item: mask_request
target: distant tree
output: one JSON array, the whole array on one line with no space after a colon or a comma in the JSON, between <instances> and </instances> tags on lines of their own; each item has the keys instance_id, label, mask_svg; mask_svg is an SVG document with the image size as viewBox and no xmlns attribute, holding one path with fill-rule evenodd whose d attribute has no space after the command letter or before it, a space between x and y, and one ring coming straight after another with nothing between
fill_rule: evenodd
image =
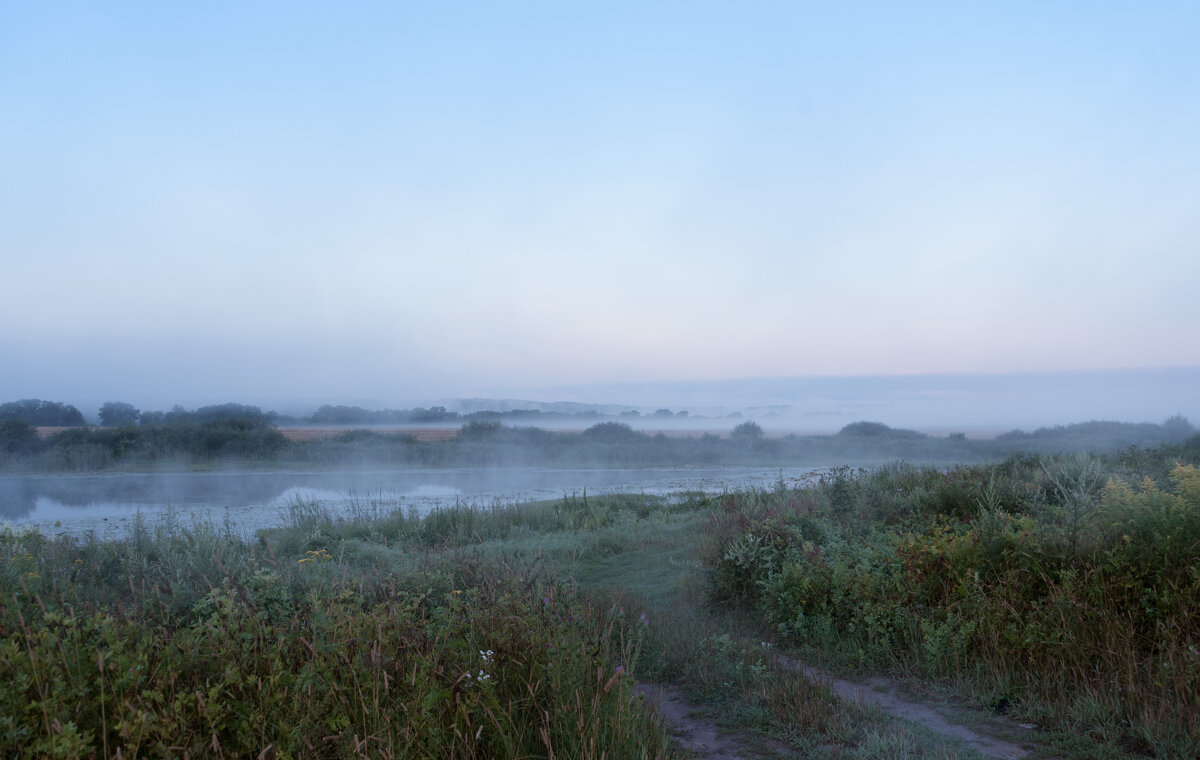
<instances>
[{"instance_id":1,"label":"distant tree","mask_svg":"<svg viewBox=\"0 0 1200 760\"><path fill-rule=\"evenodd\" d=\"M59 427L82 426L86 424L82 414L76 407L58 402L46 401L38 399L24 399L19 401L11 402L0 405L0 420L10 419L22 421L32 426Z\"/></svg>"},{"instance_id":2,"label":"distant tree","mask_svg":"<svg viewBox=\"0 0 1200 760\"><path fill-rule=\"evenodd\" d=\"M1186 439L1195 433L1195 429L1185 416L1177 414L1164 421L1162 427L1168 441L1175 442L1181 441Z\"/></svg>"},{"instance_id":3,"label":"distant tree","mask_svg":"<svg viewBox=\"0 0 1200 760\"><path fill-rule=\"evenodd\" d=\"M226 404L204 406L194 410L191 414L192 419L199 422L218 420L250 420L260 422L268 422L272 413L264 413L260 407L235 403L224 403Z\"/></svg>"},{"instance_id":4,"label":"distant tree","mask_svg":"<svg viewBox=\"0 0 1200 760\"><path fill-rule=\"evenodd\" d=\"M582 433L583 438L599 443L612 444L643 442L647 439L644 434L635 431L627 424L616 422L605 422L591 426Z\"/></svg>"},{"instance_id":5,"label":"distant tree","mask_svg":"<svg viewBox=\"0 0 1200 760\"><path fill-rule=\"evenodd\" d=\"M360 424L368 422L372 413L364 408L341 405L322 405L311 415L310 420L313 424Z\"/></svg>"},{"instance_id":6,"label":"distant tree","mask_svg":"<svg viewBox=\"0 0 1200 760\"><path fill-rule=\"evenodd\" d=\"M640 416L640 412L637 410L627 410L619 413L619 417L625 417L632 418Z\"/></svg>"},{"instance_id":7,"label":"distant tree","mask_svg":"<svg viewBox=\"0 0 1200 760\"><path fill-rule=\"evenodd\" d=\"M670 409L662 408L658 409L654 412L654 416L659 417L672 417L674 413Z\"/></svg>"},{"instance_id":8,"label":"distant tree","mask_svg":"<svg viewBox=\"0 0 1200 760\"><path fill-rule=\"evenodd\" d=\"M506 429L498 422L471 421L461 427L456 438L465 441L477 441L491 439L503 433Z\"/></svg>"},{"instance_id":9,"label":"distant tree","mask_svg":"<svg viewBox=\"0 0 1200 760\"><path fill-rule=\"evenodd\" d=\"M165 424L165 413L161 411L144 411L140 413L139 424L143 426L155 426Z\"/></svg>"},{"instance_id":10,"label":"distant tree","mask_svg":"<svg viewBox=\"0 0 1200 760\"><path fill-rule=\"evenodd\" d=\"M892 428L885 424L879 422L861 421L848 424L839 431L839 435L861 437L885 437L893 439L912 439L927 438L925 434L913 430L898 428Z\"/></svg>"},{"instance_id":11,"label":"distant tree","mask_svg":"<svg viewBox=\"0 0 1200 760\"><path fill-rule=\"evenodd\" d=\"M752 421L746 421L734 427L731 434L732 438L737 439L759 439L763 438L765 434L763 429L756 423Z\"/></svg>"},{"instance_id":12,"label":"distant tree","mask_svg":"<svg viewBox=\"0 0 1200 760\"><path fill-rule=\"evenodd\" d=\"M175 404L170 411L165 413L162 420L164 424L174 424L191 422L192 418L191 413L179 404Z\"/></svg>"},{"instance_id":13,"label":"distant tree","mask_svg":"<svg viewBox=\"0 0 1200 760\"><path fill-rule=\"evenodd\" d=\"M888 425L878 422L860 421L848 424L839 431L839 435L850 436L883 436L891 433L891 429Z\"/></svg>"},{"instance_id":14,"label":"distant tree","mask_svg":"<svg viewBox=\"0 0 1200 760\"><path fill-rule=\"evenodd\" d=\"M140 410L130 404L122 402L106 402L99 408L99 418L102 427L115 427L136 425L141 415Z\"/></svg>"},{"instance_id":15,"label":"distant tree","mask_svg":"<svg viewBox=\"0 0 1200 760\"><path fill-rule=\"evenodd\" d=\"M33 426L28 423L17 419L10 418L0 420L0 451L9 454L23 453L37 447L37 436Z\"/></svg>"},{"instance_id":16,"label":"distant tree","mask_svg":"<svg viewBox=\"0 0 1200 760\"><path fill-rule=\"evenodd\" d=\"M414 422L435 422L453 420L460 418L458 412L450 412L445 407L439 406L434 406L427 409L419 408L414 408L410 413L410 419Z\"/></svg>"}]
</instances>

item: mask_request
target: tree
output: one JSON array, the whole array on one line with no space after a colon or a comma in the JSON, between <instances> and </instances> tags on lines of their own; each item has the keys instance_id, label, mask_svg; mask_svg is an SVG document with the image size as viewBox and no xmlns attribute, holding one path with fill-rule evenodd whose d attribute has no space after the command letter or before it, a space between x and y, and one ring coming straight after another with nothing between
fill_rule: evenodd
<instances>
[{"instance_id":1,"label":"tree","mask_svg":"<svg viewBox=\"0 0 1200 760\"><path fill-rule=\"evenodd\" d=\"M1165 420L1162 426L1163 431L1167 440L1173 442L1179 442L1186 439L1195 433L1195 429L1187 419L1180 414L1176 414Z\"/></svg>"},{"instance_id":2,"label":"tree","mask_svg":"<svg viewBox=\"0 0 1200 760\"><path fill-rule=\"evenodd\" d=\"M763 438L765 434L763 429L756 423L752 421L746 421L734 427L731 434L733 439L759 439Z\"/></svg>"},{"instance_id":3,"label":"tree","mask_svg":"<svg viewBox=\"0 0 1200 760\"><path fill-rule=\"evenodd\" d=\"M106 402L100 407L99 414L100 423L104 427L116 427L137 425L142 413L137 408L130 404L122 402Z\"/></svg>"},{"instance_id":4,"label":"tree","mask_svg":"<svg viewBox=\"0 0 1200 760\"><path fill-rule=\"evenodd\" d=\"M860 421L848 424L839 431L839 435L848 436L857 436L872 437L888 435L892 430L888 425L879 422L865 421Z\"/></svg>"},{"instance_id":5,"label":"tree","mask_svg":"<svg viewBox=\"0 0 1200 760\"><path fill-rule=\"evenodd\" d=\"M604 422L589 427L582 433L582 437L594 442L608 444L641 443L646 441L647 437L643 434L633 430L629 425L617 422Z\"/></svg>"},{"instance_id":6,"label":"tree","mask_svg":"<svg viewBox=\"0 0 1200 760\"><path fill-rule=\"evenodd\" d=\"M84 426L86 423L81 413L76 407L58 402L46 401L39 399L24 399L19 401L11 402L0 405L0 420L9 419L21 421L33 426L55 427Z\"/></svg>"},{"instance_id":7,"label":"tree","mask_svg":"<svg viewBox=\"0 0 1200 760\"><path fill-rule=\"evenodd\" d=\"M260 407L230 402L224 404L203 406L196 409L190 413L191 420L201 422L216 420L229 420L238 419L264 422L268 421L271 413L264 413Z\"/></svg>"}]
</instances>

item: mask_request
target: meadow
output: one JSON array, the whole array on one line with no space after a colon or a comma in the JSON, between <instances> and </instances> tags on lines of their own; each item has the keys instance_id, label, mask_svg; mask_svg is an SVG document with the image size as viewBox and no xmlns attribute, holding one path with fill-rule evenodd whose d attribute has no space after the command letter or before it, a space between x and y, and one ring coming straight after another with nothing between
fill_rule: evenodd
<instances>
[{"instance_id":1,"label":"meadow","mask_svg":"<svg viewBox=\"0 0 1200 760\"><path fill-rule=\"evenodd\" d=\"M1017 455L997 463L940 469L897 463L867 471L835 467L814 484L718 495L568 497L546 502L460 506L417 517L371 501L352 504L351 517L335 519L318 504L293 503L279 527L245 541L226 526L164 519L112 540L56 538L6 528L0 538L0 755L15 757L122 757L668 758L682 755L635 687L638 682L676 687L760 756L867 758L973 757L969 746L838 697L826 682L807 679L795 658L850 676L889 675L920 700L959 705L982 726L1003 712L1015 740L1034 758L1195 757L1200 751L1200 470L1200 437L1180 444L1102 454Z\"/></svg>"}]
</instances>

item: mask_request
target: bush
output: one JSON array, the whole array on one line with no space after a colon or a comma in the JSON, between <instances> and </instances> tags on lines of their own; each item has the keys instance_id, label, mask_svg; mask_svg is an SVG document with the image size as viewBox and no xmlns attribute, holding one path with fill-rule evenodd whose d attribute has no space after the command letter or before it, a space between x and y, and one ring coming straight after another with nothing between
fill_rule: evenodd
<instances>
[{"instance_id":1,"label":"bush","mask_svg":"<svg viewBox=\"0 0 1200 760\"><path fill-rule=\"evenodd\" d=\"M38 439L33 426L22 420L12 418L0 420L0 452L10 455L26 454L35 451L38 447Z\"/></svg>"},{"instance_id":2,"label":"bush","mask_svg":"<svg viewBox=\"0 0 1200 760\"><path fill-rule=\"evenodd\" d=\"M1056 705L1059 728L1109 732L1162 755L1190 757L1200 748L1200 669L1195 647L1200 638L1200 572L1200 470L1193 464L1171 464L1164 483L1103 473L1129 472L1125 453L1102 459L1088 456L1016 457L988 467L957 468L945 473L898 464L866 474L834 468L810 488L774 497L766 513L762 494L732 494L709 526L715 545L705 554L712 586L719 600L750 605L779 632L836 654L858 666L893 668L975 681L982 692ZM1142 453L1147 472L1159 472L1165 455ZM1091 714L1078 705L1104 705Z\"/></svg>"}]
</instances>

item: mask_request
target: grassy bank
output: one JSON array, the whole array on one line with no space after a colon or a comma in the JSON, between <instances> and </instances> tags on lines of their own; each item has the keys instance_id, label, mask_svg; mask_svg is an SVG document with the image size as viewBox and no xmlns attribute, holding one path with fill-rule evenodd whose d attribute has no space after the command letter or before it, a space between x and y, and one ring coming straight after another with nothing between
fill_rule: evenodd
<instances>
[{"instance_id":1,"label":"grassy bank","mask_svg":"<svg viewBox=\"0 0 1200 760\"><path fill-rule=\"evenodd\" d=\"M38 534L3 532L0 541L0 755L16 757L135 757L674 758L662 725L632 691L634 676L683 688L727 728L751 732L748 747L784 740L794 750L848 758L958 756L953 745L834 699L829 691L776 664L753 619L710 609L698 553L714 503L698 495L675 502L651 497L578 497L491 509L447 509L422 519L366 505L354 519L340 520L311 504L295 504L282 527L248 543L214 525L143 525L122 540L48 540Z\"/></svg>"},{"instance_id":2,"label":"grassy bank","mask_svg":"<svg viewBox=\"0 0 1200 760\"><path fill-rule=\"evenodd\" d=\"M1194 446L1100 457L1017 457L996 465L940 471L896 464L871 472L834 470L813 487L666 499L641 496L585 496L483 509L444 509L421 519L366 502L344 521L311 504L294 504L282 526L247 542L214 525L142 524L121 540L70 540L6 531L0 539L0 755L19 757L307 757L518 758L672 757L665 732L633 692L634 678L675 685L725 727L812 757L870 758L971 757L962 745L846 702L782 664L775 652L794 651L840 669L911 677L917 689L950 689L962 703L1038 724L1034 757L1193 757L1199 745L1196 599L1200 597L1200 494Z\"/></svg>"},{"instance_id":3,"label":"grassy bank","mask_svg":"<svg viewBox=\"0 0 1200 760\"><path fill-rule=\"evenodd\" d=\"M1187 758L1200 755L1200 501L1200 453L1194 445L1167 453L1130 452L1109 456L1014 457L998 465L941 472L900 464L868 472L835 470L810 490L730 495L712 520L706 565L712 570L714 599L746 608L810 655L844 667L915 675L943 683L1020 719L1155 756Z\"/></svg>"},{"instance_id":4,"label":"grassy bank","mask_svg":"<svg viewBox=\"0 0 1200 760\"><path fill-rule=\"evenodd\" d=\"M670 757L662 730L633 698L630 666L636 655L637 631L532 566L427 552L380 534L393 526L358 524L377 540L326 531L333 523L310 511L272 538L249 544L209 526L156 526L120 542L49 542L34 533L0 536L0 754L6 757L362 757L367 758Z\"/></svg>"}]
</instances>

